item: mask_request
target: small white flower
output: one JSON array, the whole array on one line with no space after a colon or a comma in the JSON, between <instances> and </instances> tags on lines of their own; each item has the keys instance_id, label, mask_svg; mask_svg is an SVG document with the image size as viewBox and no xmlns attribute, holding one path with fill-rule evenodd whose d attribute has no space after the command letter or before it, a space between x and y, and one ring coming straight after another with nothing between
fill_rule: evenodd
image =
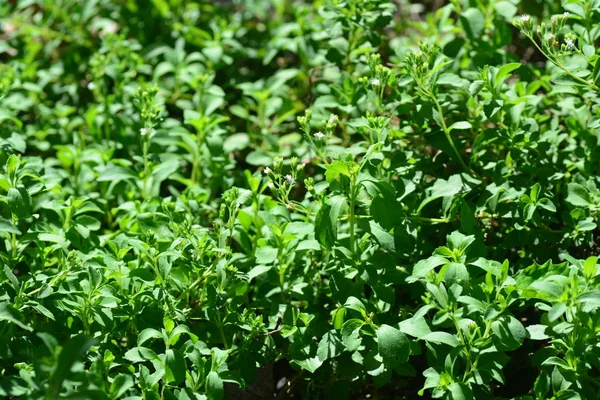
<instances>
[{"instance_id":1,"label":"small white flower","mask_svg":"<svg viewBox=\"0 0 600 400\"><path fill-rule=\"evenodd\" d=\"M328 121L328 124L332 124L336 122L337 116L335 114L331 114Z\"/></svg>"},{"instance_id":2,"label":"small white flower","mask_svg":"<svg viewBox=\"0 0 600 400\"><path fill-rule=\"evenodd\" d=\"M117 32L119 30L119 26L116 22L112 21L111 22L104 26L101 30L99 34L100 38L103 38L109 34L113 34Z\"/></svg>"},{"instance_id":3,"label":"small white flower","mask_svg":"<svg viewBox=\"0 0 600 400\"><path fill-rule=\"evenodd\" d=\"M380 84L381 84L379 79L375 78L370 81L371 85L376 86L380 86Z\"/></svg>"},{"instance_id":4,"label":"small white flower","mask_svg":"<svg viewBox=\"0 0 600 400\"><path fill-rule=\"evenodd\" d=\"M96 84L93 82L89 82L87 86L88 89L90 90L94 90L96 88Z\"/></svg>"},{"instance_id":5,"label":"small white flower","mask_svg":"<svg viewBox=\"0 0 600 400\"><path fill-rule=\"evenodd\" d=\"M146 136L149 132L148 128L142 128L140 129L140 133L142 136Z\"/></svg>"},{"instance_id":6,"label":"small white flower","mask_svg":"<svg viewBox=\"0 0 600 400\"><path fill-rule=\"evenodd\" d=\"M554 34L550 33L548 36L548 40L550 41L554 41L554 40L556 36Z\"/></svg>"},{"instance_id":7,"label":"small white flower","mask_svg":"<svg viewBox=\"0 0 600 400\"><path fill-rule=\"evenodd\" d=\"M520 17L521 22L525 23L530 21L531 17L528 15L525 14Z\"/></svg>"},{"instance_id":8,"label":"small white flower","mask_svg":"<svg viewBox=\"0 0 600 400\"><path fill-rule=\"evenodd\" d=\"M568 50L573 50L575 47L575 45L572 39L568 38L564 40Z\"/></svg>"},{"instance_id":9,"label":"small white flower","mask_svg":"<svg viewBox=\"0 0 600 400\"><path fill-rule=\"evenodd\" d=\"M319 140L324 140L322 139L326 136L321 132L319 131L314 134L315 139L321 141Z\"/></svg>"},{"instance_id":10,"label":"small white flower","mask_svg":"<svg viewBox=\"0 0 600 400\"><path fill-rule=\"evenodd\" d=\"M287 209L290 210L294 207L292 205L288 203L286 206Z\"/></svg>"},{"instance_id":11,"label":"small white flower","mask_svg":"<svg viewBox=\"0 0 600 400\"><path fill-rule=\"evenodd\" d=\"M292 185L296 183L295 179L290 175L289 174L284 177L284 178L287 183Z\"/></svg>"},{"instance_id":12,"label":"small white flower","mask_svg":"<svg viewBox=\"0 0 600 400\"><path fill-rule=\"evenodd\" d=\"M267 185L270 189L274 189L275 187L274 183L273 182L269 182Z\"/></svg>"},{"instance_id":13,"label":"small white flower","mask_svg":"<svg viewBox=\"0 0 600 400\"><path fill-rule=\"evenodd\" d=\"M267 174L271 173L272 170L268 167L265 167L264 169L264 173Z\"/></svg>"},{"instance_id":14,"label":"small white flower","mask_svg":"<svg viewBox=\"0 0 600 400\"><path fill-rule=\"evenodd\" d=\"M569 12L564 12L563 16L564 18L568 18L569 16Z\"/></svg>"}]
</instances>

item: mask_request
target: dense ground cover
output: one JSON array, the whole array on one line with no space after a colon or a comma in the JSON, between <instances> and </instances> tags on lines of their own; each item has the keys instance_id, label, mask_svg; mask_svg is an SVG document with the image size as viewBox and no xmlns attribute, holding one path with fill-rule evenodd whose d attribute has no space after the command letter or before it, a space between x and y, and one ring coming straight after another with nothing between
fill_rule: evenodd
<instances>
[{"instance_id":1,"label":"dense ground cover","mask_svg":"<svg viewBox=\"0 0 600 400\"><path fill-rule=\"evenodd\" d=\"M466 0L409 2L381 0L248 0L220 1L154 0L7 0L0 5L0 397L36 399L149 399L293 398L596 399L600 388L600 268L597 264L600 154L600 64L595 44L600 34L600 0Z\"/></svg>"}]
</instances>

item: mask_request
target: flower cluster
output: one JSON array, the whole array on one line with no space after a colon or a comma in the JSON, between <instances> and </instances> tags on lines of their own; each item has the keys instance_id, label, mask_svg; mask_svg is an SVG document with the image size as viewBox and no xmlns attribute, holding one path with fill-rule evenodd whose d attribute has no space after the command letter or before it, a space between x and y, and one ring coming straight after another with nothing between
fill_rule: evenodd
<instances>
[{"instance_id":1,"label":"flower cluster","mask_svg":"<svg viewBox=\"0 0 600 400\"><path fill-rule=\"evenodd\" d=\"M408 52L404 61L403 66L407 72L412 78L419 88L423 90L431 90L437 78L437 74L432 69L432 67L435 63L436 57L439 52L439 48L433 45L426 43L421 43L419 52Z\"/></svg>"},{"instance_id":2,"label":"flower cluster","mask_svg":"<svg viewBox=\"0 0 600 400\"><path fill-rule=\"evenodd\" d=\"M267 181L266 187L270 189L280 203L286 206L286 208L291 210L295 209L295 205L289 198L290 193L296 186L299 173L305 168L306 164L305 162L299 163L297 158L293 157L286 163L282 157L274 157L272 168L266 165L263 169L263 173L266 175Z\"/></svg>"},{"instance_id":3,"label":"flower cluster","mask_svg":"<svg viewBox=\"0 0 600 400\"><path fill-rule=\"evenodd\" d=\"M565 12L561 15L552 17L549 25L543 22L538 25L535 24L531 16L527 15L523 15L515 20L513 23L523 33L533 41L540 44L540 49L551 59L556 58L573 51L577 49L577 37L571 33L563 34L564 27L569 17L569 12Z\"/></svg>"}]
</instances>

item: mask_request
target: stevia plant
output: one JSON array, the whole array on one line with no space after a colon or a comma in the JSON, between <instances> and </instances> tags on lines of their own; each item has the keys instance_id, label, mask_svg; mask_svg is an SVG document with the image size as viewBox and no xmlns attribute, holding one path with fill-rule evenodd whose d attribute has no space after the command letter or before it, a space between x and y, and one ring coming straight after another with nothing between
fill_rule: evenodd
<instances>
[{"instance_id":1,"label":"stevia plant","mask_svg":"<svg viewBox=\"0 0 600 400\"><path fill-rule=\"evenodd\" d=\"M287 398L591 399L598 390L597 333L597 220L600 201L598 176L598 4L597 0L412 2L408 0L234 1L13 1L0 4L0 363L0 394L6 398L165 399Z\"/></svg>"}]
</instances>

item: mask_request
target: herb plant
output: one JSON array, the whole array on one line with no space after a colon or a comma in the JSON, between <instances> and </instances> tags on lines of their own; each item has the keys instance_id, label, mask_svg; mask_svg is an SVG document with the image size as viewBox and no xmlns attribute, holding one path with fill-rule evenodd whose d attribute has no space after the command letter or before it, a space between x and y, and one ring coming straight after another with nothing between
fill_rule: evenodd
<instances>
[{"instance_id":1,"label":"herb plant","mask_svg":"<svg viewBox=\"0 0 600 400\"><path fill-rule=\"evenodd\" d=\"M138 399L151 400L300 398L313 399L595 399L600 389L600 283L598 219L600 208L600 56L600 0L506 1L321 0L145 1L8 0L0 3L0 397L12 399Z\"/></svg>"}]
</instances>

